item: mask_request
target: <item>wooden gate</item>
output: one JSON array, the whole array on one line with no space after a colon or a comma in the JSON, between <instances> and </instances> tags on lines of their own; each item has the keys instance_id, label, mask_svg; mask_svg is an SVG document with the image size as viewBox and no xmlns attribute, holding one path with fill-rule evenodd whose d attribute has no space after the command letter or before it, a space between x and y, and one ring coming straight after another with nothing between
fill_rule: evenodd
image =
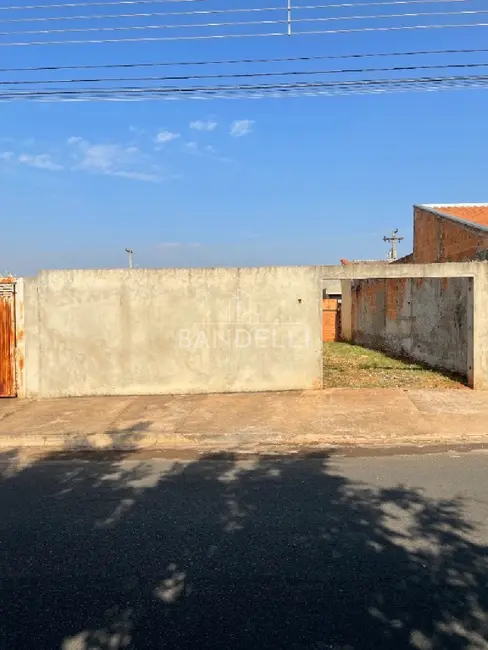
<instances>
[{"instance_id":1,"label":"wooden gate","mask_svg":"<svg viewBox=\"0 0 488 650\"><path fill-rule=\"evenodd\" d=\"M340 339L341 324L340 321L340 302L336 299L323 299L322 304L322 312L323 342L332 341L336 341Z\"/></svg>"},{"instance_id":2,"label":"wooden gate","mask_svg":"<svg viewBox=\"0 0 488 650\"><path fill-rule=\"evenodd\" d=\"M0 280L0 397L16 397L15 361L15 324L14 283Z\"/></svg>"}]
</instances>

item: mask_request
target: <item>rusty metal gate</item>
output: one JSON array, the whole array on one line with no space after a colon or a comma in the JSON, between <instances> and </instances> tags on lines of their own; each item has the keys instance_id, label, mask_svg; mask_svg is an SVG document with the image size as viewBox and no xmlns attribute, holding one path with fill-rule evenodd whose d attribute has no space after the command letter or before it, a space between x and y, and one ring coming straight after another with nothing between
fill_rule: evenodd
<instances>
[{"instance_id":1,"label":"rusty metal gate","mask_svg":"<svg viewBox=\"0 0 488 650\"><path fill-rule=\"evenodd\" d=\"M0 279L0 397L16 397L15 349L15 283Z\"/></svg>"}]
</instances>

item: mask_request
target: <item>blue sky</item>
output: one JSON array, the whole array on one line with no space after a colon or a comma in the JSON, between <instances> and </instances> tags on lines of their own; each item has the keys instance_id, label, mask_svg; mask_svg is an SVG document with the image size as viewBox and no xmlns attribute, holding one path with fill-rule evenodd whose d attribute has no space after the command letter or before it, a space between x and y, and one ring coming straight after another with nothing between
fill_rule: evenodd
<instances>
[{"instance_id":1,"label":"blue sky","mask_svg":"<svg viewBox=\"0 0 488 650\"><path fill-rule=\"evenodd\" d=\"M381 237L397 227L405 237L400 254L411 250L412 203L487 202L488 93L484 90L284 99L40 104L24 102L0 105L0 206L3 219L0 268L24 276L43 268L126 266L125 246L135 250L134 262L141 267L339 263L339 258L382 258L387 252ZM0 53L10 66L81 62L249 57L448 48L484 47L488 27L469 30L444 30L403 34L363 34L193 43L48 47L3 49ZM457 56L457 61L488 61L488 55ZM335 61L331 67L356 67L349 61ZM365 61L363 65L392 65L392 61ZM453 56L437 57L435 62L453 61Z\"/></svg>"}]
</instances>

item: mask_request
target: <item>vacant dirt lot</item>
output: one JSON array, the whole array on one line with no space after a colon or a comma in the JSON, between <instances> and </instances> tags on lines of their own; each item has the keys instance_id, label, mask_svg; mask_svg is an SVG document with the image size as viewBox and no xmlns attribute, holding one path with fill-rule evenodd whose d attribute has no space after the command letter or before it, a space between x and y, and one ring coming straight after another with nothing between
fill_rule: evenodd
<instances>
[{"instance_id":1,"label":"vacant dirt lot","mask_svg":"<svg viewBox=\"0 0 488 650\"><path fill-rule=\"evenodd\" d=\"M433 370L414 362L390 357L383 353L347 343L337 342L324 343L324 388L342 387L357 388L449 388L457 389L466 388L466 380L462 377Z\"/></svg>"}]
</instances>

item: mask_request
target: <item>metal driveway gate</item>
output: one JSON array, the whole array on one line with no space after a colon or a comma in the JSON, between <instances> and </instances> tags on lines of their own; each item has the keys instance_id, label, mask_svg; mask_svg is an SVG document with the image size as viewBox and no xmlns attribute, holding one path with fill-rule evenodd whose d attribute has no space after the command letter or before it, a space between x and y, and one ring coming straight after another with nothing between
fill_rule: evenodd
<instances>
[{"instance_id":1,"label":"metal driveway gate","mask_svg":"<svg viewBox=\"0 0 488 650\"><path fill-rule=\"evenodd\" d=\"M4 281L0 280L0 397L16 397L15 349L15 286L14 282Z\"/></svg>"}]
</instances>

